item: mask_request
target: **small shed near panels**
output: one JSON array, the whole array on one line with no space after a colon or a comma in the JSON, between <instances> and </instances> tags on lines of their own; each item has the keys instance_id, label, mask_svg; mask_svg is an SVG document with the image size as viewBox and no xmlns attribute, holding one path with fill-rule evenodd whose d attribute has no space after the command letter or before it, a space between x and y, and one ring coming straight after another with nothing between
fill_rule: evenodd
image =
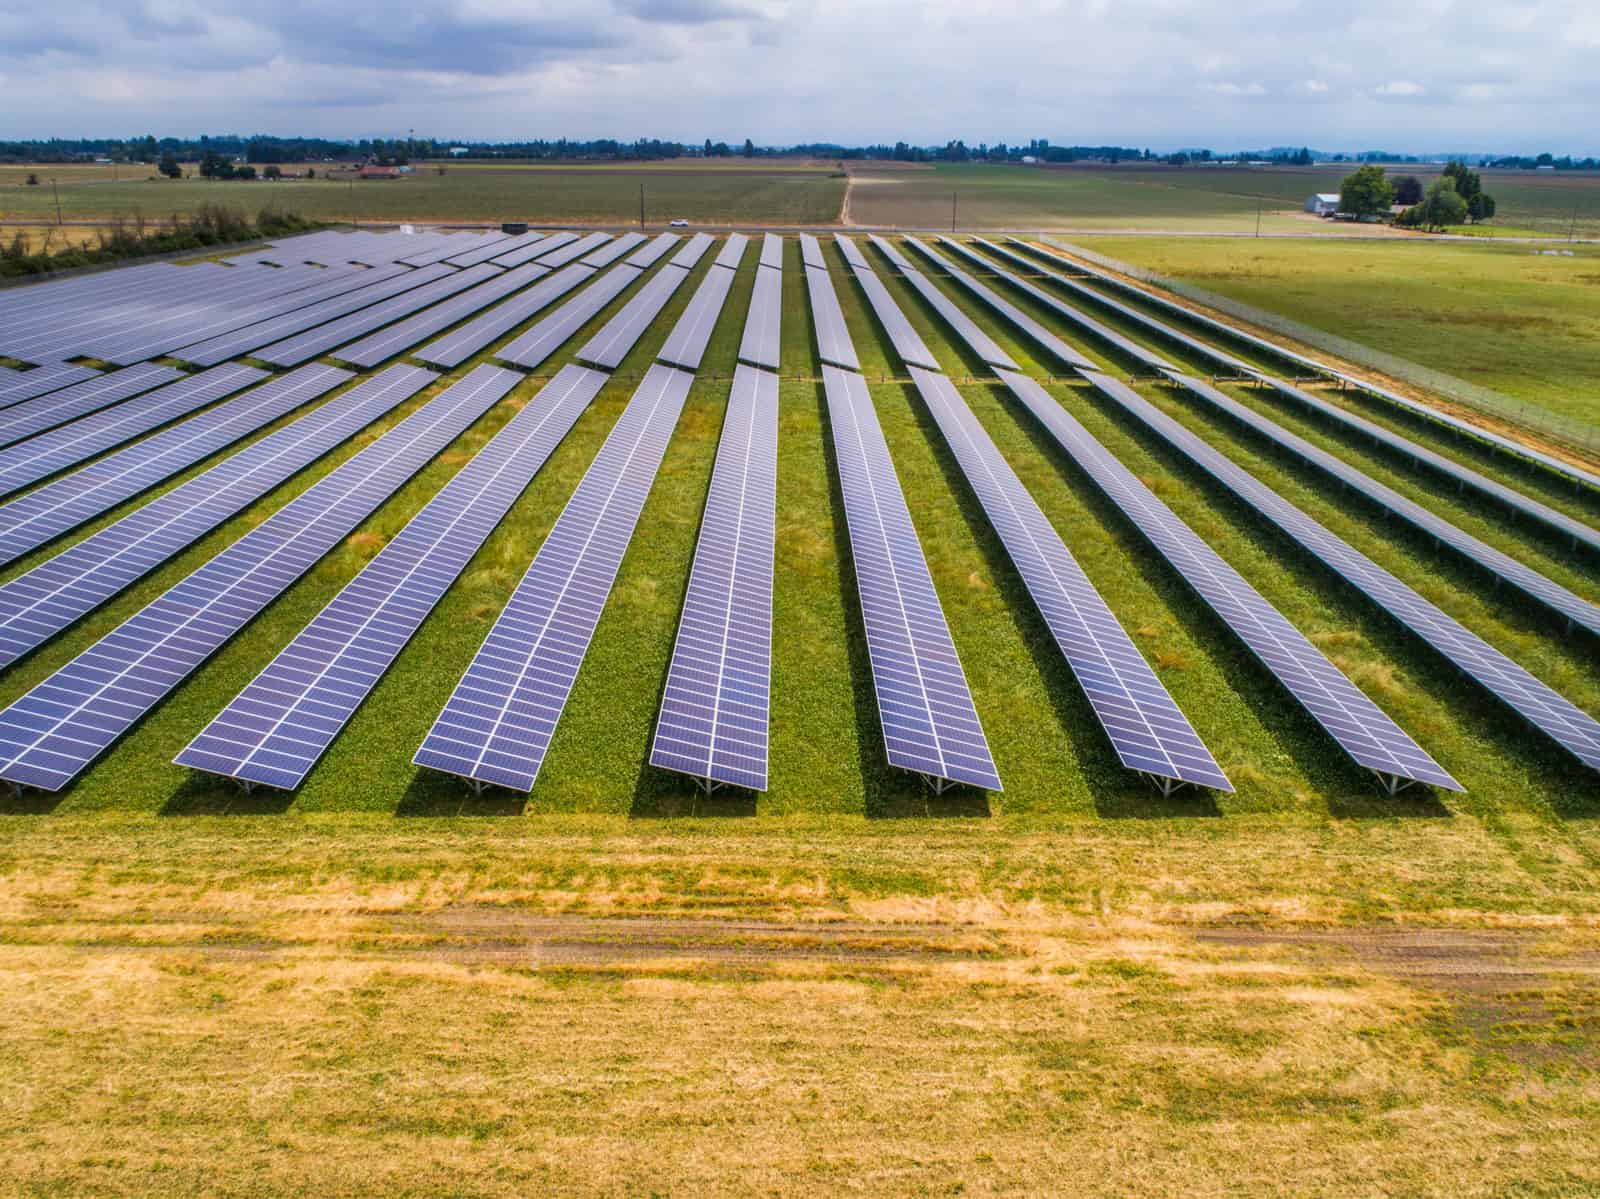
<instances>
[{"instance_id":1,"label":"small shed near panels","mask_svg":"<svg viewBox=\"0 0 1600 1199\"><path fill-rule=\"evenodd\" d=\"M1305 204L1305 211L1321 216L1331 216L1339 210L1340 196L1336 193L1315 193L1309 197Z\"/></svg>"}]
</instances>

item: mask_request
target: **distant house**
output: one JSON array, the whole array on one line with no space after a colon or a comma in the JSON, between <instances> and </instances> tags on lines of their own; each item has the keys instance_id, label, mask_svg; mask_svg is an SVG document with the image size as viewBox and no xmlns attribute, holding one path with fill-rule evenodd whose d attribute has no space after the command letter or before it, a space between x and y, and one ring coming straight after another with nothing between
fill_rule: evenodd
<instances>
[{"instance_id":1,"label":"distant house","mask_svg":"<svg viewBox=\"0 0 1600 1199\"><path fill-rule=\"evenodd\" d=\"M1036 156L1030 155L1024 155L1020 160L1022 164L1029 165L1033 165L1037 164L1039 160Z\"/></svg>"},{"instance_id":2,"label":"distant house","mask_svg":"<svg viewBox=\"0 0 1600 1199\"><path fill-rule=\"evenodd\" d=\"M448 151L449 155L453 157L462 157L470 153L469 148L464 146L451 146Z\"/></svg>"},{"instance_id":3,"label":"distant house","mask_svg":"<svg viewBox=\"0 0 1600 1199\"><path fill-rule=\"evenodd\" d=\"M1317 193L1310 196L1303 207L1305 211L1320 216L1331 216L1339 211L1340 197L1338 193Z\"/></svg>"},{"instance_id":4,"label":"distant house","mask_svg":"<svg viewBox=\"0 0 1600 1199\"><path fill-rule=\"evenodd\" d=\"M400 168L396 166L384 166L369 164L362 166L359 170L359 177L363 179L394 179L400 176Z\"/></svg>"}]
</instances>

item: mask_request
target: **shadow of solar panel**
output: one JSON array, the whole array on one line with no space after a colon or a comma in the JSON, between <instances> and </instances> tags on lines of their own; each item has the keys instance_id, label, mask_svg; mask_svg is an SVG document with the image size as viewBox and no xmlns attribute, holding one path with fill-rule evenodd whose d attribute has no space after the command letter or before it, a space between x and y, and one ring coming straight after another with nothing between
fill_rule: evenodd
<instances>
[{"instance_id":1,"label":"shadow of solar panel","mask_svg":"<svg viewBox=\"0 0 1600 1199\"><path fill-rule=\"evenodd\" d=\"M104 512L354 377L348 372L318 363L281 377L134 444L0 506L0 564L9 563L76 526Z\"/></svg>"},{"instance_id":2,"label":"shadow of solar panel","mask_svg":"<svg viewBox=\"0 0 1600 1199\"><path fill-rule=\"evenodd\" d=\"M253 784L289 789L297 788L607 380L604 374L569 365L534 396L212 722L174 760L179 764ZM518 373L499 371L482 379L501 396L524 378Z\"/></svg>"},{"instance_id":3,"label":"shadow of solar panel","mask_svg":"<svg viewBox=\"0 0 1600 1199\"><path fill-rule=\"evenodd\" d=\"M690 303L680 316L658 356L661 360L692 371L698 368L725 303L735 277L732 270L713 265L707 272Z\"/></svg>"},{"instance_id":4,"label":"shadow of solar panel","mask_svg":"<svg viewBox=\"0 0 1600 1199\"><path fill-rule=\"evenodd\" d=\"M650 756L652 765L696 777L709 790L721 784L765 791L767 780L773 569L775 522L778 377L741 364L736 369Z\"/></svg>"},{"instance_id":5,"label":"shadow of solar panel","mask_svg":"<svg viewBox=\"0 0 1600 1199\"><path fill-rule=\"evenodd\" d=\"M781 340L782 282L783 277L781 271L760 265L757 270L749 308L738 354L741 359L775 371L779 369Z\"/></svg>"},{"instance_id":6,"label":"shadow of solar panel","mask_svg":"<svg viewBox=\"0 0 1600 1199\"><path fill-rule=\"evenodd\" d=\"M1372 771L1392 794L1407 782L1420 782L1459 792L1461 786L1361 691L1296 628L1096 440L1037 383L1018 374L1000 372L1009 389L1065 451L1211 609L1355 763Z\"/></svg>"},{"instance_id":7,"label":"shadow of solar panel","mask_svg":"<svg viewBox=\"0 0 1600 1199\"><path fill-rule=\"evenodd\" d=\"M642 272L624 263L602 273L574 297L536 323L493 355L500 360L529 369L536 368L580 330L623 291L642 277Z\"/></svg>"},{"instance_id":8,"label":"shadow of solar panel","mask_svg":"<svg viewBox=\"0 0 1600 1199\"><path fill-rule=\"evenodd\" d=\"M888 760L894 766L922 775L939 791L953 781L998 791L1001 784L864 381L856 374L824 366L824 387L876 697Z\"/></svg>"},{"instance_id":9,"label":"shadow of solar panel","mask_svg":"<svg viewBox=\"0 0 1600 1199\"><path fill-rule=\"evenodd\" d=\"M18 786L58 791L330 550L489 407L497 395L486 381L502 373L486 365L469 374L289 503L0 712L0 778Z\"/></svg>"},{"instance_id":10,"label":"shadow of solar panel","mask_svg":"<svg viewBox=\"0 0 1600 1199\"><path fill-rule=\"evenodd\" d=\"M1234 789L1208 749L1069 551L1056 531L947 378L912 367L912 379L941 432L1124 767L1153 779L1165 794L1186 783L1229 792Z\"/></svg>"},{"instance_id":11,"label":"shadow of solar panel","mask_svg":"<svg viewBox=\"0 0 1600 1199\"><path fill-rule=\"evenodd\" d=\"M688 272L669 263L647 281L644 285L577 353L578 358L606 369L614 369L620 364L688 276Z\"/></svg>"},{"instance_id":12,"label":"shadow of solar panel","mask_svg":"<svg viewBox=\"0 0 1600 1199\"><path fill-rule=\"evenodd\" d=\"M1387 571L1232 462L1126 386L1104 376L1084 372L1097 389L1208 474L1424 642L1588 766L1600 770L1600 723L1474 634Z\"/></svg>"},{"instance_id":13,"label":"shadow of solar panel","mask_svg":"<svg viewBox=\"0 0 1600 1199\"><path fill-rule=\"evenodd\" d=\"M819 355L823 362L858 370L860 366L831 280L826 271L806 268L805 275Z\"/></svg>"},{"instance_id":14,"label":"shadow of solar panel","mask_svg":"<svg viewBox=\"0 0 1600 1199\"><path fill-rule=\"evenodd\" d=\"M463 778L479 789L492 785L526 793L532 789L692 382L689 374L656 363L649 370L413 759L418 765Z\"/></svg>"}]
</instances>

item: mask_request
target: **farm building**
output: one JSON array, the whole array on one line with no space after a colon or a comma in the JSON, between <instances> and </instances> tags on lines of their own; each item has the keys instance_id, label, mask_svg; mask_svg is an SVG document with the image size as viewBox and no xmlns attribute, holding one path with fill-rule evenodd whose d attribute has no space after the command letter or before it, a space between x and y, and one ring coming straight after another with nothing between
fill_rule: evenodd
<instances>
[{"instance_id":1,"label":"farm building","mask_svg":"<svg viewBox=\"0 0 1600 1199\"><path fill-rule=\"evenodd\" d=\"M401 172L399 167L375 165L368 164L361 167L359 171L360 179L389 179L398 178Z\"/></svg>"},{"instance_id":2,"label":"farm building","mask_svg":"<svg viewBox=\"0 0 1600 1199\"><path fill-rule=\"evenodd\" d=\"M1315 193L1309 197L1304 206L1305 211L1321 216L1331 216L1339 210L1340 196L1335 193Z\"/></svg>"}]
</instances>

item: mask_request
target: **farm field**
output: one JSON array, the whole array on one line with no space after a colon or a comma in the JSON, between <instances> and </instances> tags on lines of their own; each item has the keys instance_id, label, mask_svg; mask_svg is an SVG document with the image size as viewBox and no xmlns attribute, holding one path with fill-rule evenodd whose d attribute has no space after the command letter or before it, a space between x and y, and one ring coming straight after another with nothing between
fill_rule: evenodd
<instances>
[{"instance_id":1,"label":"farm field","mask_svg":"<svg viewBox=\"0 0 1600 1199\"><path fill-rule=\"evenodd\" d=\"M875 248L857 240L880 279L1237 788L1163 795L1121 765L863 292L829 238L822 252L1005 789L935 794L885 761L799 243L784 239L769 790L710 794L646 763L756 274L754 246L739 267L532 795L472 791L410 759L712 263L703 256L297 792L251 791L171 760L634 293L615 298L63 791L0 798L0 1084L11 1163L0 1194L581 1193L1032 1194L1070 1168L1086 1193L1577 1195L1600 1187L1591 1147L1600 1125L1600 798L1594 776L937 270L927 277L1466 787L1387 795L1334 745ZM1414 533L990 274L986 281L1041 324L1591 714L1600 710L1600 669L1590 640ZM1260 390L1226 384L1224 392L1590 601L1600 602L1597 559ZM0 674L0 707L32 687L504 346L515 330ZM1393 428L1584 523L1600 521L1600 494L1414 419L1378 412ZM1 586L217 462L211 458L1 570ZM1094 318L1200 375L1205 362L1099 310ZM1437 310L1455 269L1428 267L1406 293ZM1487 277L1510 288L1521 258L1472 245ZM1558 357L1565 334L1530 319L1519 336ZM1370 402L1325 389L1317 394L1372 417Z\"/></svg>"},{"instance_id":2,"label":"farm field","mask_svg":"<svg viewBox=\"0 0 1600 1199\"><path fill-rule=\"evenodd\" d=\"M1600 247L1573 245L1571 258L1539 255L1522 245L1399 240L1391 242L1329 240L1288 244L1261 239L1090 237L1078 239L1087 248L1434 369L1600 428L1595 385L1596 340L1600 333Z\"/></svg>"}]
</instances>

